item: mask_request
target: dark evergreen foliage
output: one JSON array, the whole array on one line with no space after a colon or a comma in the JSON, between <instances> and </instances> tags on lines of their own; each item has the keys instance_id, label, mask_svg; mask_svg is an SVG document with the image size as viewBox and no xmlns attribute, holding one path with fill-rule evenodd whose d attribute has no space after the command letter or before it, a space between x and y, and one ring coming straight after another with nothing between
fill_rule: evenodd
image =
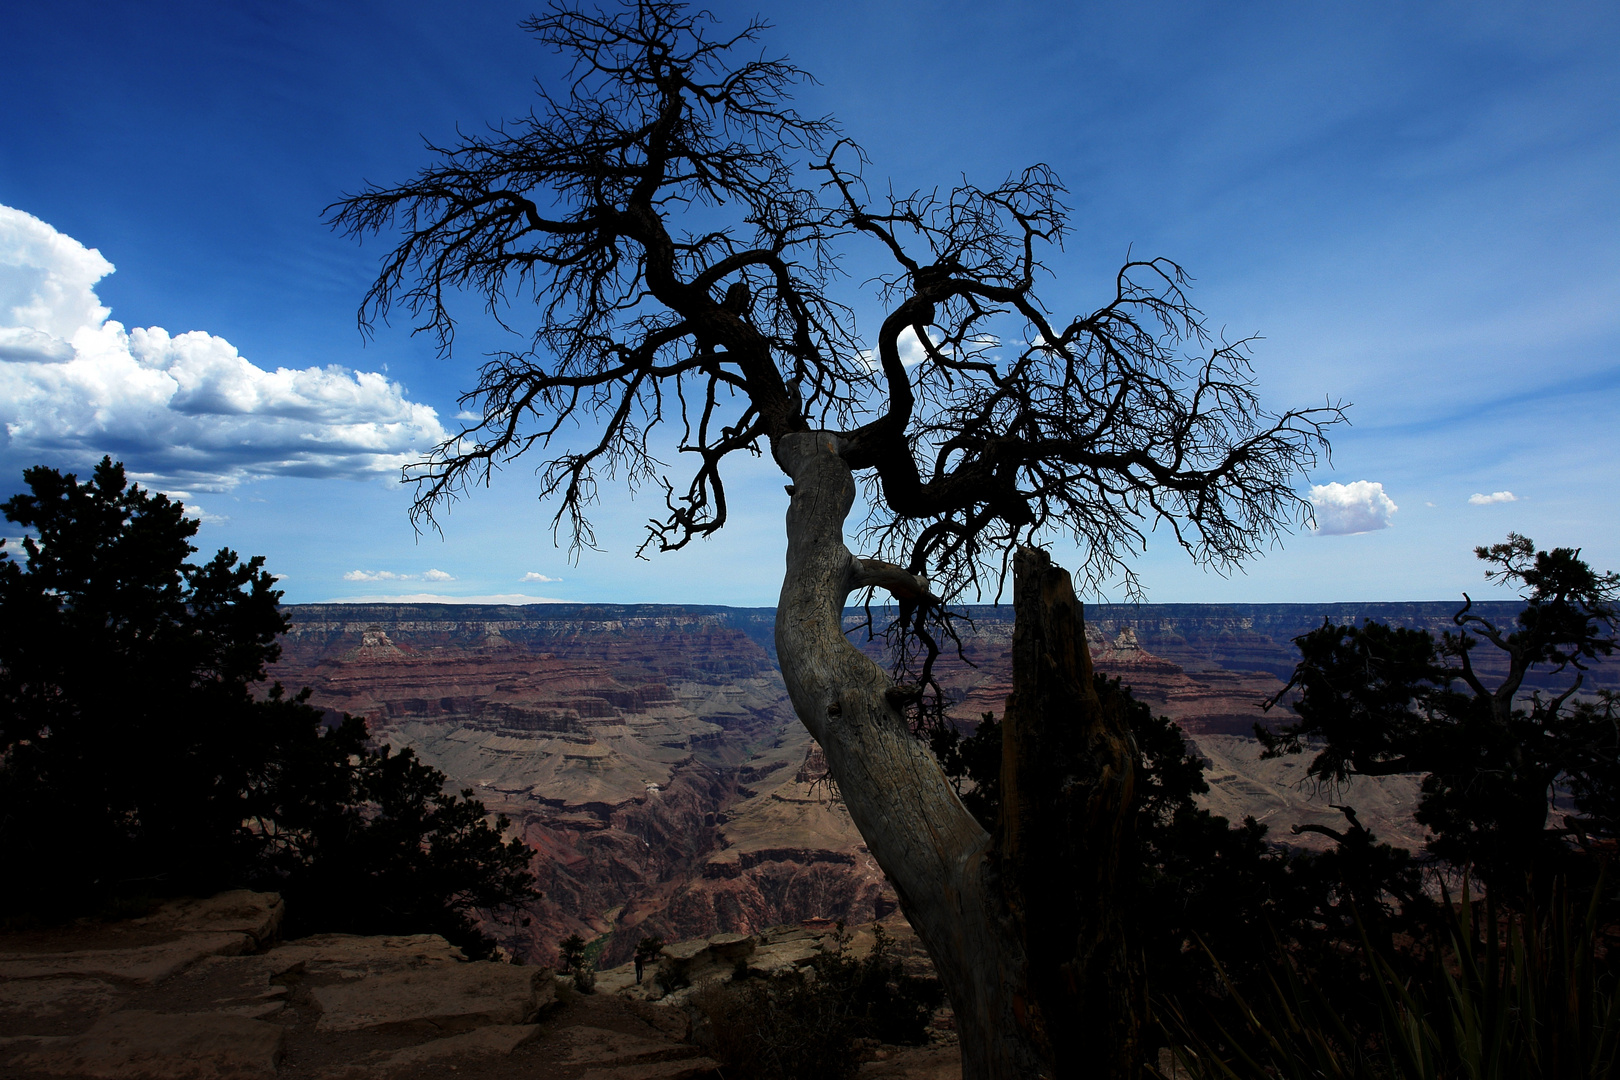
<instances>
[{"instance_id":1,"label":"dark evergreen foliage","mask_svg":"<svg viewBox=\"0 0 1620 1080\"><path fill-rule=\"evenodd\" d=\"M586 956L587 943L577 932L562 940L559 944L559 966L561 971L565 973L577 970L583 966Z\"/></svg>"},{"instance_id":2,"label":"dark evergreen foliage","mask_svg":"<svg viewBox=\"0 0 1620 1080\"><path fill-rule=\"evenodd\" d=\"M197 889L244 872L258 844L244 822L258 816L277 748L296 738L301 719L285 706L259 712L248 690L278 653L275 636L286 628L272 577L257 558L242 562L227 549L202 566L189 562L198 525L172 500L127 484L122 467L104 458L88 482L41 467L25 471L29 491L0 506L7 518L35 534L23 542L24 562L0 551L0 824L7 905L51 910L106 891Z\"/></svg>"},{"instance_id":3,"label":"dark evergreen foliage","mask_svg":"<svg viewBox=\"0 0 1620 1080\"><path fill-rule=\"evenodd\" d=\"M440 933L476 959L491 955L493 942L478 930L470 915L510 907L534 894L529 851L519 841L502 839L508 821L502 815L491 828L485 807L466 789L458 795L444 791L445 775L418 760L413 750L367 749L365 724L348 716L341 725L302 747L303 776L290 776L277 793L276 816L263 824L272 842L257 880L274 882L288 897L293 931L314 930L360 933Z\"/></svg>"},{"instance_id":4,"label":"dark evergreen foliage","mask_svg":"<svg viewBox=\"0 0 1620 1080\"><path fill-rule=\"evenodd\" d=\"M1360 627L1326 625L1296 640L1302 658L1287 689L1299 692L1289 706L1299 719L1274 731L1256 727L1271 756L1315 750L1309 775L1329 783L1357 775L1422 775L1422 795L1416 818L1433 832L1430 852L1455 865L1468 867L1498 893L1521 891L1531 879L1544 891L1558 878L1591 879L1591 861L1577 858L1580 849L1617 837L1617 743L1613 695L1576 698L1589 663L1614 651L1620 575L1595 573L1572 548L1538 552L1526 537L1511 534L1506 543L1475 549L1491 567L1486 578L1523 586L1525 606L1512 627L1499 627L1472 612L1470 599L1454 618L1457 630L1441 636L1369 622ZM1505 675L1491 683L1475 668L1474 654L1482 644L1498 650ZM1525 682L1533 674L1564 680L1550 697L1539 689L1525 695ZM1575 813L1549 813L1560 791L1572 796Z\"/></svg>"},{"instance_id":5,"label":"dark evergreen foliage","mask_svg":"<svg viewBox=\"0 0 1620 1080\"><path fill-rule=\"evenodd\" d=\"M1416 928L1429 913L1418 867L1408 852L1377 842L1348 809L1349 829L1331 830L1338 844L1327 852L1288 854L1267 839L1267 828L1250 817L1237 825L1196 805L1196 797L1208 791L1202 762L1173 721L1157 716L1118 679L1097 675L1094 683L1104 708L1125 711L1139 755L1136 788L1135 853L1125 863L1132 867L1128 927L1151 992L1217 1000L1224 996L1224 980L1210 960L1211 951L1227 964L1226 976L1242 983L1267 976L1267 959L1280 945L1305 953L1320 970L1345 975L1345 949L1361 939L1358 918L1379 942ZM985 828L993 830L999 809L1001 724L988 713L973 734L963 736L950 727L931 733L932 748Z\"/></svg>"},{"instance_id":6,"label":"dark evergreen foliage","mask_svg":"<svg viewBox=\"0 0 1620 1080\"><path fill-rule=\"evenodd\" d=\"M189 562L198 525L178 503L128 483L122 466L104 458L88 481L39 466L23 474L29 490L0 506L6 517L29 531L21 560L0 549L0 866L0 915L75 915L121 897L204 892L245 884L284 890L299 926L365 932L441 932L476 952L488 952L469 915L510 905L533 893L525 849L488 826L481 803L442 792L444 777L410 754L368 749L364 723L351 717L329 731L302 694L288 697L278 684L257 697L287 622L262 557L243 561L226 548L202 565Z\"/></svg>"}]
</instances>

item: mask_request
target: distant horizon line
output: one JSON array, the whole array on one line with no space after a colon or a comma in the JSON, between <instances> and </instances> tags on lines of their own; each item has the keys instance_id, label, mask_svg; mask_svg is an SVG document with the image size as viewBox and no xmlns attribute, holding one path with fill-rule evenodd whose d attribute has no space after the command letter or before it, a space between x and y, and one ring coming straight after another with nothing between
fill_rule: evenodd
<instances>
[{"instance_id":1,"label":"distant horizon line","mask_svg":"<svg viewBox=\"0 0 1620 1080\"><path fill-rule=\"evenodd\" d=\"M664 601L629 601L565 600L549 598L518 598L511 596L452 598L435 596L429 600L425 595L388 598L357 598L281 603L281 608L407 606L420 607L562 607L629 608L633 607L717 609L743 611L775 610L776 606ZM1084 606L1090 608L1219 607L1309 607L1463 605L1468 601L1458 598L1423 600L1264 601L1084 601ZM1011 600L998 603L964 603L951 605L958 608L1012 608ZM1473 605L1523 605L1522 598L1473 600ZM847 606L845 610L859 610L861 605Z\"/></svg>"}]
</instances>

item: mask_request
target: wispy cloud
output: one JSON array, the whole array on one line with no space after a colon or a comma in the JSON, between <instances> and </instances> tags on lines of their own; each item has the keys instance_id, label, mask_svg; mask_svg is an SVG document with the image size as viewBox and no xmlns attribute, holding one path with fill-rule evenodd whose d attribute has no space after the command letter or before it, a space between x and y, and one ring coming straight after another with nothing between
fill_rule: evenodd
<instances>
[{"instance_id":1,"label":"wispy cloud","mask_svg":"<svg viewBox=\"0 0 1620 1080\"><path fill-rule=\"evenodd\" d=\"M1316 532L1320 535L1352 535L1389 528L1391 515L1399 508L1384 492L1381 483L1362 480L1346 484L1336 482L1312 487L1309 498L1315 510Z\"/></svg>"},{"instance_id":2,"label":"wispy cloud","mask_svg":"<svg viewBox=\"0 0 1620 1080\"><path fill-rule=\"evenodd\" d=\"M1517 502L1518 498L1510 491L1503 490L1488 494L1476 493L1471 495L1468 500L1469 504L1482 506L1503 503Z\"/></svg>"},{"instance_id":3,"label":"wispy cloud","mask_svg":"<svg viewBox=\"0 0 1620 1080\"><path fill-rule=\"evenodd\" d=\"M0 205L0 431L0 446L29 463L48 461L85 465L107 452L125 461L131 473L149 483L218 492L256 476L364 477L393 474L446 436L433 408L407 400L403 388L378 372L359 372L336 366L265 370L242 357L230 342L201 331L173 334L161 327L126 329L101 302L94 286L115 268L103 255L23 211Z\"/></svg>"},{"instance_id":4,"label":"wispy cloud","mask_svg":"<svg viewBox=\"0 0 1620 1080\"><path fill-rule=\"evenodd\" d=\"M521 581L525 583L553 583L560 582L562 579L545 575L535 572L528 572L522 577Z\"/></svg>"},{"instance_id":5,"label":"wispy cloud","mask_svg":"<svg viewBox=\"0 0 1620 1080\"><path fill-rule=\"evenodd\" d=\"M434 582L455 581L455 576L437 569L430 569L420 574L405 574L388 571L370 571L356 569L343 574L343 580L354 582L375 582L424 580Z\"/></svg>"},{"instance_id":6,"label":"wispy cloud","mask_svg":"<svg viewBox=\"0 0 1620 1080\"><path fill-rule=\"evenodd\" d=\"M563 603L568 602L559 599L518 594L502 594L458 596L430 593L412 593L392 595L369 595L336 597L320 602L327 603L409 603L503 605L522 605Z\"/></svg>"}]
</instances>

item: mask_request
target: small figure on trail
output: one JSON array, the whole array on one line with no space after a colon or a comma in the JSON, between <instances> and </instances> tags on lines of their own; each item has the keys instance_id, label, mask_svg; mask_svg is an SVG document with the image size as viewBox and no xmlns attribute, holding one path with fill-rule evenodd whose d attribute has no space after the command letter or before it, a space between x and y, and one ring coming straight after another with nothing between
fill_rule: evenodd
<instances>
[{"instance_id":1,"label":"small figure on trail","mask_svg":"<svg viewBox=\"0 0 1620 1080\"><path fill-rule=\"evenodd\" d=\"M663 939L655 935L645 937L638 943L634 955L635 980L638 985L642 982L644 965L648 962L656 959L664 945Z\"/></svg>"}]
</instances>

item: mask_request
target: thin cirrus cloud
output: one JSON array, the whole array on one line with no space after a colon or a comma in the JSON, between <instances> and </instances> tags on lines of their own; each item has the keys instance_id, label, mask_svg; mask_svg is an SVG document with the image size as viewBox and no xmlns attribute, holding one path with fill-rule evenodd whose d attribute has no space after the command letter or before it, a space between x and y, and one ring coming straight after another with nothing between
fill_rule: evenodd
<instances>
[{"instance_id":1,"label":"thin cirrus cloud","mask_svg":"<svg viewBox=\"0 0 1620 1080\"><path fill-rule=\"evenodd\" d=\"M369 571L356 569L343 574L343 580L355 582L421 581L442 582L457 580L453 575L438 569L430 569L420 574L404 574L387 571Z\"/></svg>"},{"instance_id":2,"label":"thin cirrus cloud","mask_svg":"<svg viewBox=\"0 0 1620 1080\"><path fill-rule=\"evenodd\" d=\"M1468 500L1469 504L1479 506L1515 502L1519 499L1510 491L1503 490L1488 494L1478 493L1472 494Z\"/></svg>"},{"instance_id":3,"label":"thin cirrus cloud","mask_svg":"<svg viewBox=\"0 0 1620 1080\"><path fill-rule=\"evenodd\" d=\"M1349 484L1333 483L1313 486L1309 494L1316 520L1317 535L1352 535L1375 531L1390 527L1391 517L1399 508L1384 492L1381 483L1361 480Z\"/></svg>"},{"instance_id":4,"label":"thin cirrus cloud","mask_svg":"<svg viewBox=\"0 0 1620 1080\"><path fill-rule=\"evenodd\" d=\"M433 408L407 399L402 387L379 373L355 371L337 366L265 370L245 359L230 342L199 330L174 335L162 327L125 328L100 301L94 286L115 268L105 257L28 213L0 204L0 452L9 458L83 465L108 452L125 461L133 474L161 485L219 492L261 475L364 478L394 474L447 436Z\"/></svg>"},{"instance_id":5,"label":"thin cirrus cloud","mask_svg":"<svg viewBox=\"0 0 1620 1080\"><path fill-rule=\"evenodd\" d=\"M478 605L522 605L564 603L558 599L517 594L463 595L454 596L434 593L339 596L322 601L326 603L400 603Z\"/></svg>"}]
</instances>

